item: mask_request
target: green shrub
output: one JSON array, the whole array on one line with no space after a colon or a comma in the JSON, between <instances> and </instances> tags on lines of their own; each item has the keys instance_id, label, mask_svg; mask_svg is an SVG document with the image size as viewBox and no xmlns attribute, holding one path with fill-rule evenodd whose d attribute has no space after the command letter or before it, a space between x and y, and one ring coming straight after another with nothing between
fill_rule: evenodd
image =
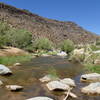
<instances>
[{"instance_id":1,"label":"green shrub","mask_svg":"<svg viewBox=\"0 0 100 100\"><path fill-rule=\"evenodd\" d=\"M32 33L27 31L28 30L22 29L17 29L10 27L7 23L3 22L0 22L0 48L5 45L7 46L11 46L20 48L25 49L25 48L29 48L29 46L32 46Z\"/></svg>"},{"instance_id":2,"label":"green shrub","mask_svg":"<svg viewBox=\"0 0 100 100\"><path fill-rule=\"evenodd\" d=\"M6 44L6 34L10 27L6 24L8 23L0 22L0 48L2 48L2 46Z\"/></svg>"},{"instance_id":3,"label":"green shrub","mask_svg":"<svg viewBox=\"0 0 100 100\"><path fill-rule=\"evenodd\" d=\"M67 39L68 40L64 40L61 44L60 46L62 51L64 51L68 53L72 51L73 49L74 51L74 44L71 40Z\"/></svg>"},{"instance_id":4,"label":"green shrub","mask_svg":"<svg viewBox=\"0 0 100 100\"><path fill-rule=\"evenodd\" d=\"M10 29L7 34L6 37L7 35L7 43L11 45L12 46L20 48L24 48L31 44L32 44L32 34L29 32L23 29L18 29L20 30L16 29Z\"/></svg>"},{"instance_id":5,"label":"green shrub","mask_svg":"<svg viewBox=\"0 0 100 100\"><path fill-rule=\"evenodd\" d=\"M100 47L100 38L96 40L96 45L99 45Z\"/></svg>"},{"instance_id":6,"label":"green shrub","mask_svg":"<svg viewBox=\"0 0 100 100\"><path fill-rule=\"evenodd\" d=\"M38 49L43 50L41 49L45 50L49 50L52 49L53 43L49 40L46 38L39 38L41 39L37 39L34 43L35 44L33 44L35 49Z\"/></svg>"}]
</instances>

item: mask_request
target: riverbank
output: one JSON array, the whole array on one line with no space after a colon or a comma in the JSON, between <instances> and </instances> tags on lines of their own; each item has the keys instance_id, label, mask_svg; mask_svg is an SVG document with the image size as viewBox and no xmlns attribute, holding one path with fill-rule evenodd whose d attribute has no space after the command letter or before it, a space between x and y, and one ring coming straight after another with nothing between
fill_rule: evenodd
<instances>
[{"instance_id":1,"label":"riverbank","mask_svg":"<svg viewBox=\"0 0 100 100\"><path fill-rule=\"evenodd\" d=\"M32 59L32 55L30 54L26 55L16 56L8 56L0 57L0 64L8 65L12 65L16 63L22 63L20 62L30 61L28 60Z\"/></svg>"},{"instance_id":2,"label":"riverbank","mask_svg":"<svg viewBox=\"0 0 100 100\"><path fill-rule=\"evenodd\" d=\"M70 61L74 62L78 62L86 67L85 68L86 73L92 73L90 72L100 73L100 48L99 50L100 46L94 45L88 45L90 44L83 46L79 48L74 49L73 52L71 52L68 58Z\"/></svg>"},{"instance_id":3,"label":"riverbank","mask_svg":"<svg viewBox=\"0 0 100 100\"><path fill-rule=\"evenodd\" d=\"M2 49L0 49L0 64L9 65L7 66L12 65L16 63L20 63L26 61L30 61L28 60L32 59L33 55L25 51L18 48L10 47L5 47Z\"/></svg>"}]
</instances>

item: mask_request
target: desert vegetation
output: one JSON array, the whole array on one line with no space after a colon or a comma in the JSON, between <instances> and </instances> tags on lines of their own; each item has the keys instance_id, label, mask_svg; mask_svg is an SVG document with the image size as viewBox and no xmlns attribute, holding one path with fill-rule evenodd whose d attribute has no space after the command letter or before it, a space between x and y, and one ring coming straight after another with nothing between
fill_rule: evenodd
<instances>
[{"instance_id":1,"label":"desert vegetation","mask_svg":"<svg viewBox=\"0 0 100 100\"><path fill-rule=\"evenodd\" d=\"M28 48L32 43L32 33L29 32L24 29L16 29L11 27L5 22L0 21L0 47L3 47L4 45L9 46L11 46L23 49Z\"/></svg>"},{"instance_id":2,"label":"desert vegetation","mask_svg":"<svg viewBox=\"0 0 100 100\"><path fill-rule=\"evenodd\" d=\"M28 60L32 59L32 55L22 55L20 56L8 56L0 57L0 64L9 65L7 66L12 65L15 63L19 63L17 62L21 63L26 61L30 61Z\"/></svg>"},{"instance_id":3,"label":"desert vegetation","mask_svg":"<svg viewBox=\"0 0 100 100\"><path fill-rule=\"evenodd\" d=\"M66 52L69 53L74 50L74 44L71 40L67 39L68 40L64 40L61 44L60 46L61 50Z\"/></svg>"},{"instance_id":4,"label":"desert vegetation","mask_svg":"<svg viewBox=\"0 0 100 100\"><path fill-rule=\"evenodd\" d=\"M34 47L34 49L38 50L36 49L43 50L51 50L53 47L53 43L47 38L40 38L36 40L33 45Z\"/></svg>"}]
</instances>

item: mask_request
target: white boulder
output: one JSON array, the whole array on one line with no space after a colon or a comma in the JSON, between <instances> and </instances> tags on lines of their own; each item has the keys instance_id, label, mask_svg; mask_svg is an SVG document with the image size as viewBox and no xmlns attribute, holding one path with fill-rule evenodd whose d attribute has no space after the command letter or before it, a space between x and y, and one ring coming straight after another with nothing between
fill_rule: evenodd
<instances>
[{"instance_id":1,"label":"white boulder","mask_svg":"<svg viewBox=\"0 0 100 100\"><path fill-rule=\"evenodd\" d=\"M72 87L75 87L76 85L74 81L75 80L73 80L70 78L65 78L61 80L60 81L60 82L68 85Z\"/></svg>"},{"instance_id":2,"label":"white boulder","mask_svg":"<svg viewBox=\"0 0 100 100\"><path fill-rule=\"evenodd\" d=\"M100 94L100 82L95 82L97 83L92 83L89 85L81 89L81 92L87 94Z\"/></svg>"},{"instance_id":3,"label":"white boulder","mask_svg":"<svg viewBox=\"0 0 100 100\"><path fill-rule=\"evenodd\" d=\"M52 81L46 84L46 85L50 91L59 90L69 90L70 89L69 85L61 83L60 81Z\"/></svg>"},{"instance_id":4,"label":"white boulder","mask_svg":"<svg viewBox=\"0 0 100 100\"><path fill-rule=\"evenodd\" d=\"M12 74L12 71L4 65L0 64L0 75Z\"/></svg>"},{"instance_id":5,"label":"white boulder","mask_svg":"<svg viewBox=\"0 0 100 100\"><path fill-rule=\"evenodd\" d=\"M32 97L34 98L25 99L28 100L53 100L53 99L46 97Z\"/></svg>"},{"instance_id":6,"label":"white boulder","mask_svg":"<svg viewBox=\"0 0 100 100\"><path fill-rule=\"evenodd\" d=\"M66 57L67 55L67 53L63 51L59 52L61 53L57 53L57 56Z\"/></svg>"},{"instance_id":7,"label":"white boulder","mask_svg":"<svg viewBox=\"0 0 100 100\"><path fill-rule=\"evenodd\" d=\"M95 54L100 53L100 50L96 50L98 51L93 51L93 53L97 53Z\"/></svg>"},{"instance_id":8,"label":"white boulder","mask_svg":"<svg viewBox=\"0 0 100 100\"><path fill-rule=\"evenodd\" d=\"M18 85L6 85L6 88L9 90L14 91L18 91L23 89L23 87Z\"/></svg>"},{"instance_id":9,"label":"white boulder","mask_svg":"<svg viewBox=\"0 0 100 100\"><path fill-rule=\"evenodd\" d=\"M96 73L90 73L92 74L88 74L82 75L80 80L84 82L100 82L100 74Z\"/></svg>"},{"instance_id":10,"label":"white boulder","mask_svg":"<svg viewBox=\"0 0 100 100\"><path fill-rule=\"evenodd\" d=\"M82 49L75 49L73 52L74 55L83 55L85 50L83 49L85 48L80 48Z\"/></svg>"}]
</instances>

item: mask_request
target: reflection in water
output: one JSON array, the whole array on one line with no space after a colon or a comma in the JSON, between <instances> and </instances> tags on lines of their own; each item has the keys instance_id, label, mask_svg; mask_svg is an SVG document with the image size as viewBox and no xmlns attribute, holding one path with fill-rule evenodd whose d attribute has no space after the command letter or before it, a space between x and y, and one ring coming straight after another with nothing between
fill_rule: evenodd
<instances>
[{"instance_id":1,"label":"reflection in water","mask_svg":"<svg viewBox=\"0 0 100 100\"><path fill-rule=\"evenodd\" d=\"M78 95L79 98L76 100L100 100L100 96L95 97L83 95L84 94L80 93L80 88L85 85L84 84L79 82L80 74L81 74L83 70L83 66L79 64L75 63L71 63L69 62L65 59L57 57L39 57L34 59L29 62L24 63L23 66L17 67L12 69L14 74L12 76L8 77L0 77L4 82L6 84L16 84L24 86L24 90L21 92L15 93L17 92L12 92L8 91L3 87L1 87L0 92L0 100L26 100L24 99L36 96L48 96L52 98L54 98L54 100L63 100L61 99L65 96L56 92L52 92L48 91L48 90L43 83L41 83L38 79L42 77L47 74L51 74L59 76L61 78L65 78L69 77L75 79L77 86L73 91L74 93ZM73 100L75 99L68 98L68 100Z\"/></svg>"}]
</instances>

